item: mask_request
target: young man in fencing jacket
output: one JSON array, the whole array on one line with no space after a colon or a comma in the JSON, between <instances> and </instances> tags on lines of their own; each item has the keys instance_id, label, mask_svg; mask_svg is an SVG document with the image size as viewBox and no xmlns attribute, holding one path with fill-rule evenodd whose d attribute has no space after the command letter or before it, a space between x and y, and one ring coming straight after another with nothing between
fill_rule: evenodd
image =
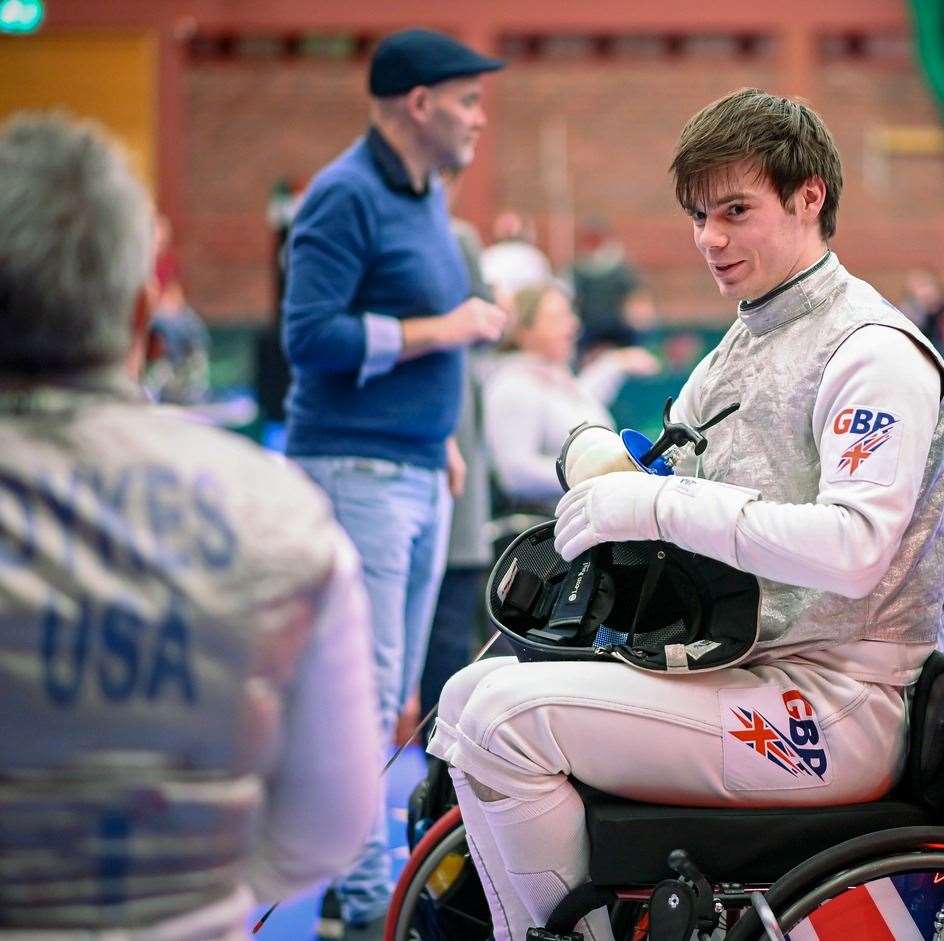
<instances>
[{"instance_id":1,"label":"young man in fencing jacket","mask_svg":"<svg viewBox=\"0 0 944 941\"><path fill-rule=\"evenodd\" d=\"M730 94L694 115L681 134L672 166L679 202L692 219L695 242L722 294L739 302L737 319L719 345L697 366L675 404L673 418L696 426L735 401L740 410L712 429L698 474L658 477L632 472L607 473L576 484L559 503L555 546L567 561L600 542L661 539L757 575L762 589L759 642L740 664L705 672L647 673L614 663L484 661L457 674L444 691L432 752L450 762L473 853L492 908L496 940L522 938L529 924L541 925L568 891L588 879L588 844L581 802L568 777L625 797L660 803L769 806L841 804L872 800L890 790L901 770L906 744L905 692L936 642L942 609L942 485L941 360L912 324L866 283L848 273L829 249L842 185L841 164L830 134L817 114L799 102L750 89ZM768 725L790 729L789 763L774 761L768 751ZM604 909L596 911L581 928L595 941L612 939Z\"/></svg>"}]
</instances>

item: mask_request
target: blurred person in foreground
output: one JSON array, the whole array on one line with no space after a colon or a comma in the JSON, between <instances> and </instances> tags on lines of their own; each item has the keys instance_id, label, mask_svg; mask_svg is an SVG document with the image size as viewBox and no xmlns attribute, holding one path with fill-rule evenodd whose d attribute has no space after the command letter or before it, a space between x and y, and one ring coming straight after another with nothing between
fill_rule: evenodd
<instances>
[{"instance_id":1,"label":"blurred person in foreground","mask_svg":"<svg viewBox=\"0 0 944 941\"><path fill-rule=\"evenodd\" d=\"M554 281L519 289L511 300L511 328L506 341L513 351L500 356L484 384L484 422L486 439L501 496L507 510L526 509L551 514L562 493L555 469L555 459L570 431L582 422L613 428L613 420L606 406L615 398L628 375L653 375L661 368L657 359L641 347L602 351L579 375L571 369L581 324L563 287Z\"/></svg>"},{"instance_id":2,"label":"blurred person in foreground","mask_svg":"<svg viewBox=\"0 0 944 941\"><path fill-rule=\"evenodd\" d=\"M302 473L238 437L190 422L175 410L147 402L133 381L143 359L148 324L153 228L148 199L116 149L96 126L33 114L0 128L0 597L0 790L0 936L51 938L235 939L247 937L246 919L253 906L300 892L351 864L367 836L379 787L378 731L372 709L367 607L356 554L324 500Z\"/></svg>"},{"instance_id":3,"label":"blurred person in foreground","mask_svg":"<svg viewBox=\"0 0 944 941\"><path fill-rule=\"evenodd\" d=\"M430 30L410 29L387 36L375 50L370 63L371 127L349 149L315 176L293 221L282 332L293 379L287 400L287 451L328 493L339 519L362 555L372 614L375 664L383 738L389 742L400 709L415 688L422 668L436 596L445 563L452 495L461 491L465 467L453 436L459 412L467 346L499 338L506 316L498 307L471 295L465 264L451 227L439 169L461 169L470 163L485 122L482 75L503 66L446 36ZM362 941L380 936L390 895L391 864L386 846L386 811L381 800L374 832L358 865L336 885L346 925Z\"/></svg>"},{"instance_id":4,"label":"blurred person in foreground","mask_svg":"<svg viewBox=\"0 0 944 941\"><path fill-rule=\"evenodd\" d=\"M666 542L751 574L760 580L760 604L729 629L747 628L754 646L707 670L698 670L699 651L677 650L672 673L629 668L617 662L491 660L468 667L446 684L429 752L451 763L462 816L490 904L496 941L522 940L529 925L543 925L561 898L588 880L589 850L584 807L571 779L623 797L662 804L709 806L829 806L877 800L896 784L906 760L908 694L938 637L943 605L944 426L940 410L944 363L912 323L865 282L848 273L827 245L834 232L843 177L839 155L822 118L801 102L746 88L714 102L693 116L682 130L672 165L678 201L691 218L695 244L721 294L738 303L738 317L718 346L696 366L673 409L674 420L696 426L736 401L741 408L713 428L697 476L613 472L577 481L559 503L554 546L568 563L601 543ZM756 734L759 718L784 732L776 737L792 765L774 764ZM605 907L590 914L579 929L589 941L612 941Z\"/></svg>"}]
</instances>

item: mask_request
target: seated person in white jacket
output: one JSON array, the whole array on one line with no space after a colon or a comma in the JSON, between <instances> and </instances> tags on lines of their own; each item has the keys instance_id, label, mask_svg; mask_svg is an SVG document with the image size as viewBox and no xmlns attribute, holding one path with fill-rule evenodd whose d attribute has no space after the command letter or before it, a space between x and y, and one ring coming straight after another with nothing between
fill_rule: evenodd
<instances>
[{"instance_id":1,"label":"seated person in white jacket","mask_svg":"<svg viewBox=\"0 0 944 941\"><path fill-rule=\"evenodd\" d=\"M527 507L552 513L561 492L553 463L571 429L584 422L612 427L613 421L606 405L614 399L627 375L654 374L660 367L657 359L641 347L605 351L576 376L572 368L580 322L561 283L549 282L520 289L513 297L509 338L513 352L502 354L485 382L483 399L485 437L502 498L512 507Z\"/></svg>"},{"instance_id":2,"label":"seated person in white jacket","mask_svg":"<svg viewBox=\"0 0 944 941\"><path fill-rule=\"evenodd\" d=\"M758 643L740 664L709 672L649 673L616 663L484 661L468 667L446 684L430 752L450 762L465 824L489 899L497 941L522 940L529 925L543 925L558 901L588 878L588 845L583 808L570 777L620 796L659 803L770 806L844 804L876 799L891 788L901 772L906 748L906 692L935 643L941 619L944 430L939 411L944 364L916 328L869 285L847 272L830 249L842 185L841 162L829 132L817 114L799 102L751 89L730 94L694 115L681 134L672 166L678 200L692 220L695 243L722 295L739 302L736 323L688 379L674 410L674 418L697 426L735 401L741 408L711 430L698 476L657 477L637 472L606 473L575 484L559 503L555 545L566 561L602 542L660 539L757 575L762 589ZM800 728L822 753L816 767L795 776L768 758L761 738L751 744L731 726L734 708L762 711L775 727ZM605 910L597 910L581 926L585 939L612 941Z\"/></svg>"}]
</instances>

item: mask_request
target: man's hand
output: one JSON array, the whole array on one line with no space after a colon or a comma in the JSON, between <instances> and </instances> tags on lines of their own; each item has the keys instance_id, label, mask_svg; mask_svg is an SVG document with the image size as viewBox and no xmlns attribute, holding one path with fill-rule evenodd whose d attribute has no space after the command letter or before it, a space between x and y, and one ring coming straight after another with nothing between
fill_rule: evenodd
<instances>
[{"instance_id":1,"label":"man's hand","mask_svg":"<svg viewBox=\"0 0 944 941\"><path fill-rule=\"evenodd\" d=\"M455 348L482 342L494 343L500 338L507 322L507 314L497 306L477 298L470 298L452 310L442 315L426 317L414 317L401 321L403 342L400 356L400 360L408 360L436 350Z\"/></svg>"},{"instance_id":2,"label":"man's hand","mask_svg":"<svg viewBox=\"0 0 944 941\"><path fill-rule=\"evenodd\" d=\"M508 316L502 308L474 296L441 317L443 346L461 346L484 341L494 343L501 337L507 323Z\"/></svg>"},{"instance_id":3,"label":"man's hand","mask_svg":"<svg viewBox=\"0 0 944 941\"><path fill-rule=\"evenodd\" d=\"M655 511L656 498L668 478L637 472L615 472L586 480L572 488L560 501L556 509L555 548L566 561L570 561L591 547L604 542L619 542L631 540L654 540L660 538Z\"/></svg>"},{"instance_id":4,"label":"man's hand","mask_svg":"<svg viewBox=\"0 0 944 941\"><path fill-rule=\"evenodd\" d=\"M446 441L447 476L450 493L455 498L461 495L464 491L467 472L466 464L456 441L454 437L449 437Z\"/></svg>"}]
</instances>

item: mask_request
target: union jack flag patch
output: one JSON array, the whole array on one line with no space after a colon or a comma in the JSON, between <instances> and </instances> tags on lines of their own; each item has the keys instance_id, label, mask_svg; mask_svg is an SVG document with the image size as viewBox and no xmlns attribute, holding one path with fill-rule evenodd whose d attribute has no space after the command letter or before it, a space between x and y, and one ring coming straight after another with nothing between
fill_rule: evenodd
<instances>
[{"instance_id":1,"label":"union jack flag patch","mask_svg":"<svg viewBox=\"0 0 944 941\"><path fill-rule=\"evenodd\" d=\"M790 930L787 941L865 941L931 941L936 937L935 920L937 911L944 902L944 873L926 871L904 874L878 879L844 892L828 901Z\"/></svg>"},{"instance_id":2,"label":"union jack flag patch","mask_svg":"<svg viewBox=\"0 0 944 941\"><path fill-rule=\"evenodd\" d=\"M852 443L843 453L838 464L838 471L848 470L850 477L854 475L860 464L867 459L882 446L888 442L893 430L893 425L876 432L867 434Z\"/></svg>"},{"instance_id":3,"label":"union jack flag patch","mask_svg":"<svg viewBox=\"0 0 944 941\"><path fill-rule=\"evenodd\" d=\"M901 442L901 423L895 415L875 407L851 406L837 410L831 418L823 441L822 460L829 482L862 480L885 485L892 483L896 475Z\"/></svg>"},{"instance_id":4,"label":"union jack flag patch","mask_svg":"<svg viewBox=\"0 0 944 941\"><path fill-rule=\"evenodd\" d=\"M768 790L819 787L831 783L831 765L827 743L812 705L798 690L779 691L775 686L719 690L722 724L725 787L730 790Z\"/></svg>"}]
</instances>

